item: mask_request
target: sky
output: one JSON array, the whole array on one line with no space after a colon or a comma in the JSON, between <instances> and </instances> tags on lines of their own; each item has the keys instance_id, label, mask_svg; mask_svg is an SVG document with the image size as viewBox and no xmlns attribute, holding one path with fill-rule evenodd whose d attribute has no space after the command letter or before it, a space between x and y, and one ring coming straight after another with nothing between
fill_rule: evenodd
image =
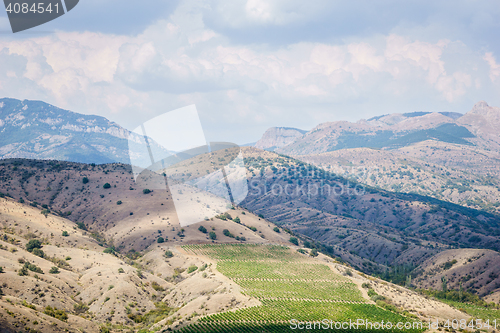
<instances>
[{"instance_id":1,"label":"sky","mask_svg":"<svg viewBox=\"0 0 500 333\"><path fill-rule=\"evenodd\" d=\"M101 115L130 130L165 112L195 104L208 141L226 141L243 144L257 141L266 129L275 125L309 130L324 122L342 120L355 121L383 114L419 111L451 111L465 113L483 99L493 106L500 106L500 7L496 1L347 1L325 0L307 1L285 0L129 1L107 0L82 0L73 10L53 21L24 32L12 34L5 10L0 10L0 97L39 100L80 113Z\"/></svg>"}]
</instances>

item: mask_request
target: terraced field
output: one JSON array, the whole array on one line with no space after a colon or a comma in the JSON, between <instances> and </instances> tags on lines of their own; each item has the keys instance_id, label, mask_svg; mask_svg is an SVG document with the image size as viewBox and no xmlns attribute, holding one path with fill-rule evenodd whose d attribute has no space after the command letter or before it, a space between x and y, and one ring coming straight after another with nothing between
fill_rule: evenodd
<instances>
[{"instance_id":1,"label":"terraced field","mask_svg":"<svg viewBox=\"0 0 500 333\"><path fill-rule=\"evenodd\" d=\"M207 256L218 261L217 266L218 270L241 286L243 293L259 299L263 305L210 315L202 318L197 322L180 330L183 333L204 332L208 333L223 332L292 332L293 325L302 322L306 328L308 321L312 325L316 322L316 329L301 329L300 331L309 332L318 330L327 331L339 331L334 325L359 319L374 323L382 321L396 323L400 322L411 323L410 319L371 304L367 304L357 286L346 277L334 273L328 266L317 262L284 246L249 245L186 245L183 249L193 254ZM376 332L422 332L422 329L412 328L406 330L394 329L377 329ZM341 332L371 332L370 327L360 326L355 329L347 327Z\"/></svg>"}]
</instances>

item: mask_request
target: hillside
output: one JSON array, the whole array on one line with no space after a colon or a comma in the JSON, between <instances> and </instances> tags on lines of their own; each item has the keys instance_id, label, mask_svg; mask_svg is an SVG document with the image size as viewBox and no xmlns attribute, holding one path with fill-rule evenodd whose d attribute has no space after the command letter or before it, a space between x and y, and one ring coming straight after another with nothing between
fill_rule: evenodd
<instances>
[{"instance_id":1,"label":"hillside","mask_svg":"<svg viewBox=\"0 0 500 333\"><path fill-rule=\"evenodd\" d=\"M298 157L301 161L312 164L325 170L367 185L390 191L419 194L450 202L471 208L494 212L500 212L500 182L493 175L500 172L500 163L488 152L477 149L473 151L462 146L425 141L420 144L396 150L385 150L365 148L346 149L314 155L303 155ZM459 163L467 164L460 168ZM448 159L443 158L446 153Z\"/></svg>"},{"instance_id":2,"label":"hillside","mask_svg":"<svg viewBox=\"0 0 500 333\"><path fill-rule=\"evenodd\" d=\"M172 329L193 333L200 324L209 327L242 327L248 332L257 325L260 330L268 326L287 328L287 314L302 319L305 314L299 308L315 309L310 320L325 314L336 320L345 319L345 313L397 321L404 321L455 318L469 318L465 314L437 301L429 300L411 291L374 278L367 277L320 254L314 257L295 251L301 248L277 245L239 244L218 245L206 241L204 245L184 245L180 240L152 244L146 251L125 256L105 250L93 236L65 218L40 214L40 209L0 197L0 221L2 228L0 239L0 282L2 294L0 298L0 326L3 332L16 332L20 329L35 332L119 332L125 330L133 333L145 328L164 331ZM293 301L284 299L292 287ZM261 317L258 324L247 319ZM235 315L242 319L235 324ZM242 234L250 238L250 231ZM190 237L184 239L191 244ZM375 302L374 293L379 295Z\"/></svg>"},{"instance_id":3,"label":"hillside","mask_svg":"<svg viewBox=\"0 0 500 333\"><path fill-rule=\"evenodd\" d=\"M264 216L271 221L325 244L342 248L351 254L364 258L363 265L367 271L378 269L371 266L373 262L384 265L402 263L417 265L433 254L449 247L480 247L498 250L500 230L498 229L500 220L498 216L414 194L393 193L358 184L336 175L287 157L268 152L246 150L246 162L252 177L250 181L252 189L242 205Z\"/></svg>"},{"instance_id":4,"label":"hillside","mask_svg":"<svg viewBox=\"0 0 500 333\"><path fill-rule=\"evenodd\" d=\"M256 234L249 238L250 242L276 241L271 224L257 218L249 212L261 214L268 220L329 246L332 253L368 272L382 271L384 266L405 262L417 265L430 256L444 249L461 246L486 248L497 250L500 245L500 217L478 210L470 209L415 194L393 193L361 185L296 160L252 148L243 149L248 170L249 194L240 206L248 208L246 216L241 213L231 213L233 217L238 216L244 224L253 225L264 234L265 239ZM119 249L127 252L133 249L139 251L154 243L161 233L164 239L175 240L179 239L179 226L169 190L156 189L148 193L143 193L144 188L137 188L128 167L120 164L100 165L95 166L63 162L52 162L21 160L11 160L0 163L0 192L41 207L47 207L53 211L85 226L88 230L103 233L106 239ZM196 224L184 228L186 234L196 233ZM235 236L246 227L235 224ZM289 196L272 189L288 188ZM215 218L209 222L215 224L226 223ZM103 188L107 182L110 188Z\"/></svg>"},{"instance_id":5,"label":"hillside","mask_svg":"<svg viewBox=\"0 0 500 333\"><path fill-rule=\"evenodd\" d=\"M3 97L0 101L0 158L15 158L48 159L88 163L109 163L113 162L130 163L128 139L136 143L129 148L137 159L149 159L141 149L141 137L100 116L84 115L61 109L41 101L17 100ZM150 140L154 149L163 150L154 141Z\"/></svg>"}]
</instances>

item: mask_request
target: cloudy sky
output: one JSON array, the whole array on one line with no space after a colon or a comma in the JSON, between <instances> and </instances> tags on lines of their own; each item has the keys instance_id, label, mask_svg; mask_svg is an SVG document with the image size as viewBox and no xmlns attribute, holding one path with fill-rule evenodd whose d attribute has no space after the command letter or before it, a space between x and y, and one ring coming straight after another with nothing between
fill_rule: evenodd
<instances>
[{"instance_id":1,"label":"cloudy sky","mask_svg":"<svg viewBox=\"0 0 500 333\"><path fill-rule=\"evenodd\" d=\"M102 115L130 129L162 113L192 104L196 105L208 140L225 140L241 144L256 141L267 128L275 125L310 129L322 122L340 120L354 121L386 113L420 111L452 111L465 113L478 101L485 100L491 105L500 106L500 9L497 1L405 1L265 0L149 1L81 0L77 7L58 19L25 32L12 34L5 10L0 11L0 97L42 100L60 107L81 113Z\"/></svg>"}]
</instances>

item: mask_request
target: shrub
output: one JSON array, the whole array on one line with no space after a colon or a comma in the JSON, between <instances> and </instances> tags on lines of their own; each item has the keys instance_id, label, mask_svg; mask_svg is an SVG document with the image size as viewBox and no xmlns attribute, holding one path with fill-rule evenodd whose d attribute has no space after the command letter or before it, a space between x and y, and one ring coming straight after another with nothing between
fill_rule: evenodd
<instances>
[{"instance_id":1,"label":"shrub","mask_svg":"<svg viewBox=\"0 0 500 333\"><path fill-rule=\"evenodd\" d=\"M290 237L289 241L293 244L297 246L299 245L298 240L296 237Z\"/></svg>"},{"instance_id":2,"label":"shrub","mask_svg":"<svg viewBox=\"0 0 500 333\"><path fill-rule=\"evenodd\" d=\"M123 268L119 268L118 271L118 273L123 274L121 273L125 273L125 272Z\"/></svg>"},{"instance_id":3,"label":"shrub","mask_svg":"<svg viewBox=\"0 0 500 333\"><path fill-rule=\"evenodd\" d=\"M362 284L362 288L369 289L371 288L371 285L370 284L365 282L365 283Z\"/></svg>"},{"instance_id":4,"label":"shrub","mask_svg":"<svg viewBox=\"0 0 500 333\"><path fill-rule=\"evenodd\" d=\"M162 237L158 237L157 239L157 243L164 243L164 238Z\"/></svg>"},{"instance_id":5,"label":"shrub","mask_svg":"<svg viewBox=\"0 0 500 333\"><path fill-rule=\"evenodd\" d=\"M165 257L170 258L174 257L173 256L173 255L172 251L168 250L166 250L165 253Z\"/></svg>"},{"instance_id":6,"label":"shrub","mask_svg":"<svg viewBox=\"0 0 500 333\"><path fill-rule=\"evenodd\" d=\"M115 248L113 247L110 247L106 248L104 251L103 249L103 253L111 254L115 254Z\"/></svg>"},{"instance_id":7,"label":"shrub","mask_svg":"<svg viewBox=\"0 0 500 333\"><path fill-rule=\"evenodd\" d=\"M280 233L280 229L278 227L274 227L273 230L274 231L278 233Z\"/></svg>"},{"instance_id":8,"label":"shrub","mask_svg":"<svg viewBox=\"0 0 500 333\"><path fill-rule=\"evenodd\" d=\"M200 226L198 229L199 231L203 233L207 233L207 230L204 226Z\"/></svg>"},{"instance_id":9,"label":"shrub","mask_svg":"<svg viewBox=\"0 0 500 333\"><path fill-rule=\"evenodd\" d=\"M42 247L42 244L40 240L36 239L33 239L29 241L26 246L26 250L29 252L32 252L35 248L39 248L38 249Z\"/></svg>"},{"instance_id":10,"label":"shrub","mask_svg":"<svg viewBox=\"0 0 500 333\"><path fill-rule=\"evenodd\" d=\"M43 209L41 212L41 214L45 216L46 219L47 217L50 212L48 209Z\"/></svg>"},{"instance_id":11,"label":"shrub","mask_svg":"<svg viewBox=\"0 0 500 333\"><path fill-rule=\"evenodd\" d=\"M44 309L44 313L48 315L63 321L65 321L69 318L64 310L60 310L54 307L53 309L51 306L48 306Z\"/></svg>"},{"instance_id":12,"label":"shrub","mask_svg":"<svg viewBox=\"0 0 500 333\"><path fill-rule=\"evenodd\" d=\"M82 180L83 184L87 184L89 181L88 177L83 177Z\"/></svg>"},{"instance_id":13,"label":"shrub","mask_svg":"<svg viewBox=\"0 0 500 333\"><path fill-rule=\"evenodd\" d=\"M87 229L86 225L82 222L78 222L76 223L78 228L83 230L87 230Z\"/></svg>"},{"instance_id":14,"label":"shrub","mask_svg":"<svg viewBox=\"0 0 500 333\"><path fill-rule=\"evenodd\" d=\"M136 272L137 276L142 279L143 277L144 279L144 276L141 269L138 269Z\"/></svg>"},{"instance_id":15,"label":"shrub","mask_svg":"<svg viewBox=\"0 0 500 333\"><path fill-rule=\"evenodd\" d=\"M302 254L307 254L307 251L304 249L299 249L296 251Z\"/></svg>"},{"instance_id":16,"label":"shrub","mask_svg":"<svg viewBox=\"0 0 500 333\"><path fill-rule=\"evenodd\" d=\"M0 266L0 273L1 273L5 272L3 270L3 268L4 267Z\"/></svg>"},{"instance_id":17,"label":"shrub","mask_svg":"<svg viewBox=\"0 0 500 333\"><path fill-rule=\"evenodd\" d=\"M119 199L117 202L117 205L121 205L122 203L121 199L120 201Z\"/></svg>"},{"instance_id":18,"label":"shrub","mask_svg":"<svg viewBox=\"0 0 500 333\"><path fill-rule=\"evenodd\" d=\"M69 233L67 231L63 231L62 234L62 236L67 237L69 236Z\"/></svg>"},{"instance_id":19,"label":"shrub","mask_svg":"<svg viewBox=\"0 0 500 333\"><path fill-rule=\"evenodd\" d=\"M223 232L224 235L231 238L234 238L235 236L233 234L232 235L228 229L224 229Z\"/></svg>"},{"instance_id":20,"label":"shrub","mask_svg":"<svg viewBox=\"0 0 500 333\"><path fill-rule=\"evenodd\" d=\"M252 226L249 226L248 228L253 231L256 232L257 230L258 229Z\"/></svg>"},{"instance_id":21,"label":"shrub","mask_svg":"<svg viewBox=\"0 0 500 333\"><path fill-rule=\"evenodd\" d=\"M74 304L74 312L77 314L85 313L89 308L86 304L82 303L76 303L78 304Z\"/></svg>"},{"instance_id":22,"label":"shrub","mask_svg":"<svg viewBox=\"0 0 500 333\"><path fill-rule=\"evenodd\" d=\"M33 254L42 258L46 257L45 256L44 252L42 252L44 251L38 248L34 248L32 251L32 255Z\"/></svg>"},{"instance_id":23,"label":"shrub","mask_svg":"<svg viewBox=\"0 0 500 333\"><path fill-rule=\"evenodd\" d=\"M29 270L34 272L43 274L43 272L40 267L36 266L35 264L31 264L27 262L25 263L23 268L25 268L29 269Z\"/></svg>"},{"instance_id":24,"label":"shrub","mask_svg":"<svg viewBox=\"0 0 500 333\"><path fill-rule=\"evenodd\" d=\"M239 217L236 217L232 220L237 223L241 223L241 221Z\"/></svg>"},{"instance_id":25,"label":"shrub","mask_svg":"<svg viewBox=\"0 0 500 333\"><path fill-rule=\"evenodd\" d=\"M57 274L61 272L59 270L58 267L54 266L53 266L49 271L49 273L53 274Z\"/></svg>"},{"instance_id":26,"label":"shrub","mask_svg":"<svg viewBox=\"0 0 500 333\"><path fill-rule=\"evenodd\" d=\"M111 333L111 332L108 327L104 326L101 326L99 332L100 333Z\"/></svg>"},{"instance_id":27,"label":"shrub","mask_svg":"<svg viewBox=\"0 0 500 333\"><path fill-rule=\"evenodd\" d=\"M156 281L154 281L151 283L151 287L156 291L164 291L165 289L159 285Z\"/></svg>"},{"instance_id":28,"label":"shrub","mask_svg":"<svg viewBox=\"0 0 500 333\"><path fill-rule=\"evenodd\" d=\"M318 255L317 249L312 249L310 252L310 256L315 257L319 256Z\"/></svg>"},{"instance_id":29,"label":"shrub","mask_svg":"<svg viewBox=\"0 0 500 333\"><path fill-rule=\"evenodd\" d=\"M152 191L150 189L143 189L143 194L148 194Z\"/></svg>"},{"instance_id":30,"label":"shrub","mask_svg":"<svg viewBox=\"0 0 500 333\"><path fill-rule=\"evenodd\" d=\"M212 231L210 232L209 233L209 238L213 240L217 239L216 238L216 233Z\"/></svg>"},{"instance_id":31,"label":"shrub","mask_svg":"<svg viewBox=\"0 0 500 333\"><path fill-rule=\"evenodd\" d=\"M264 215L263 214L259 214L258 217L264 219Z\"/></svg>"},{"instance_id":32,"label":"shrub","mask_svg":"<svg viewBox=\"0 0 500 333\"><path fill-rule=\"evenodd\" d=\"M29 274L28 270L26 266L24 266L18 271L18 275L21 276L25 276L29 275Z\"/></svg>"},{"instance_id":33,"label":"shrub","mask_svg":"<svg viewBox=\"0 0 500 333\"><path fill-rule=\"evenodd\" d=\"M187 271L188 275L189 274L197 270L198 268L197 266L193 265L189 267Z\"/></svg>"},{"instance_id":34,"label":"shrub","mask_svg":"<svg viewBox=\"0 0 500 333\"><path fill-rule=\"evenodd\" d=\"M104 189L108 189L112 187L111 186L109 183L105 183L103 186Z\"/></svg>"}]
</instances>

